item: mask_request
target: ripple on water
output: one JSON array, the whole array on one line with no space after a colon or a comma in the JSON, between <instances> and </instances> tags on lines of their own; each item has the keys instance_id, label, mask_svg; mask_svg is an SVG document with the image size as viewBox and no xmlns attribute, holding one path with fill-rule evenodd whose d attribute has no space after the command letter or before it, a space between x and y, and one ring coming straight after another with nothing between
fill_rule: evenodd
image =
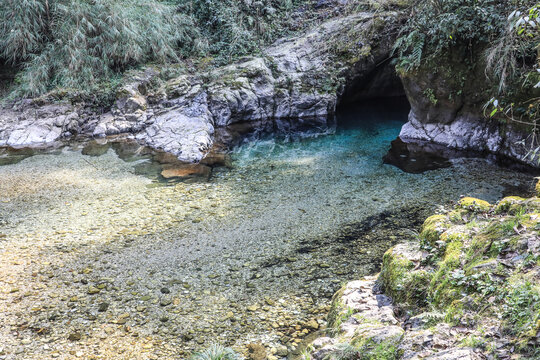
<instances>
[{"instance_id":1,"label":"ripple on water","mask_svg":"<svg viewBox=\"0 0 540 360\"><path fill-rule=\"evenodd\" d=\"M479 159L453 160L453 166L418 174L405 173L381 160L398 133L403 119L383 118L363 124L359 115L355 125L338 128L333 134L292 140L268 139L244 144L233 153L233 169L215 170L209 183L175 183L171 186L150 186L154 180L138 175L136 168L148 160L122 161L112 147L103 150L101 156L90 156L66 149L55 155L37 155L0 168L0 282L0 322L10 325L0 329L0 337L5 340L5 352L24 352L24 358L70 357L70 351L112 358L145 358L150 354L183 359L186 353L216 341L237 346L251 342L262 342L272 347L296 345L306 333L304 324L313 319L323 323L330 295L345 281L377 271L382 254L391 244L413 237L422 219L439 206L453 203L464 193L494 202L510 189L531 189L532 176L500 168ZM66 339L73 331L82 334L81 341L72 342Z\"/></svg>"}]
</instances>

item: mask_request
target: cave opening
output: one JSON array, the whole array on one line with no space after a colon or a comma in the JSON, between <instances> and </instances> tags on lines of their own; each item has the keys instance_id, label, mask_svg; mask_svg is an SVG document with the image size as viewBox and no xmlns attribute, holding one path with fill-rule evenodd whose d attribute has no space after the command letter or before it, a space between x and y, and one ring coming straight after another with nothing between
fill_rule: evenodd
<instances>
[{"instance_id":1,"label":"cave opening","mask_svg":"<svg viewBox=\"0 0 540 360\"><path fill-rule=\"evenodd\" d=\"M337 130L348 131L352 129L362 129L364 135L375 132L390 131L394 137L378 137L381 141L385 141L388 151L381 161L387 164L393 165L406 172L415 173L421 173L427 171L450 166L449 157L440 155L444 153L439 146L424 143L403 141L399 136L402 126L408 121L408 117L411 107L400 79L390 61L388 61L370 72L354 76L348 81L338 101L336 112L336 120Z\"/></svg>"},{"instance_id":2,"label":"cave opening","mask_svg":"<svg viewBox=\"0 0 540 360\"><path fill-rule=\"evenodd\" d=\"M362 127L369 126L370 124L391 123L399 123L404 124L407 120L410 109L410 105L405 94L405 91L401 81L390 61L386 62L378 66L372 71L364 73L352 75L348 80L342 92L339 97L336 112L336 119L338 128Z\"/></svg>"}]
</instances>

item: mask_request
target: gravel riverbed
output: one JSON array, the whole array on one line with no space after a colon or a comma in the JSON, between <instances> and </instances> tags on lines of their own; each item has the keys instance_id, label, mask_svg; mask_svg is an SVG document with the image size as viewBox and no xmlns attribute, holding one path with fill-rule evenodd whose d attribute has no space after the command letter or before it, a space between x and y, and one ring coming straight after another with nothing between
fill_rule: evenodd
<instances>
[{"instance_id":1,"label":"gravel riverbed","mask_svg":"<svg viewBox=\"0 0 540 360\"><path fill-rule=\"evenodd\" d=\"M333 135L290 142L268 140L247 144L235 151L232 169L215 169L210 181L166 183L136 173L134 166L146 160L125 162L111 149L100 157L85 156L75 149L66 149L55 155L36 155L0 169L0 359L185 359L191 352L218 342L244 352L248 343L261 343L272 359L282 358L299 346L305 337L323 328L331 295L346 281L377 272L384 250L407 237L414 237L420 221L437 207L455 201L465 194L494 201L507 193L527 192L533 184L533 176L499 168L479 159L454 160L453 167L412 175L382 163L381 159L399 130L400 122L382 122L378 125L340 131Z\"/></svg>"}]
</instances>

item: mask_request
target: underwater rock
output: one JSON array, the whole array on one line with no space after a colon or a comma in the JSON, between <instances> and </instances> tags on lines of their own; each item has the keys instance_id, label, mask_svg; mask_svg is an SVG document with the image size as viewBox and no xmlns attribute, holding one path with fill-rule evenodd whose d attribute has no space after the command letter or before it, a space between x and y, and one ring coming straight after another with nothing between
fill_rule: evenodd
<instances>
[{"instance_id":1,"label":"underwater rock","mask_svg":"<svg viewBox=\"0 0 540 360\"><path fill-rule=\"evenodd\" d=\"M430 170L441 168L451 167L451 164L448 157L444 156L444 152L441 151L442 146L438 146L427 143L413 142L407 142L399 138L391 142L391 148L383 159L384 163L396 166L406 172L413 173L421 173Z\"/></svg>"},{"instance_id":2,"label":"underwater rock","mask_svg":"<svg viewBox=\"0 0 540 360\"><path fill-rule=\"evenodd\" d=\"M95 140L87 143L82 150L82 154L84 155L91 156L100 156L104 154L108 151L111 146L108 142L100 142L99 140Z\"/></svg>"},{"instance_id":3,"label":"underwater rock","mask_svg":"<svg viewBox=\"0 0 540 360\"><path fill-rule=\"evenodd\" d=\"M253 344L253 343L247 345L248 353L248 360L266 360L267 356L265 347L260 344Z\"/></svg>"},{"instance_id":4,"label":"underwater rock","mask_svg":"<svg viewBox=\"0 0 540 360\"><path fill-rule=\"evenodd\" d=\"M208 178L211 173L211 168L207 166L200 164L185 164L181 165L173 165L175 166L165 168L161 173L162 176L167 179L176 178L185 178L195 176L204 178Z\"/></svg>"}]
</instances>

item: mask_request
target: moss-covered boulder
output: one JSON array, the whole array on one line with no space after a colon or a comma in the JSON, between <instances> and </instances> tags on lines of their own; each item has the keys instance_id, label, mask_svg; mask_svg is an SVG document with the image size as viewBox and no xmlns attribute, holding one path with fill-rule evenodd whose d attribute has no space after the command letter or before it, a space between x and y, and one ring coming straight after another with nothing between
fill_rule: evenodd
<instances>
[{"instance_id":1,"label":"moss-covered boulder","mask_svg":"<svg viewBox=\"0 0 540 360\"><path fill-rule=\"evenodd\" d=\"M449 221L446 215L433 215L425 220L420 233L420 238L429 244L433 245L432 244L439 240L441 234L445 231L449 224Z\"/></svg>"},{"instance_id":2,"label":"moss-covered boulder","mask_svg":"<svg viewBox=\"0 0 540 360\"><path fill-rule=\"evenodd\" d=\"M521 210L522 208L523 203L525 200L524 198L516 196L509 196L504 198L498 202L495 208L495 212L497 213L501 213L508 212L515 213Z\"/></svg>"},{"instance_id":3,"label":"moss-covered boulder","mask_svg":"<svg viewBox=\"0 0 540 360\"><path fill-rule=\"evenodd\" d=\"M394 301L409 306L423 306L426 298L426 290L432 276L430 272L419 268L420 263L424 255L420 249L419 244L411 243L406 243L395 246L386 252L383 257L383 263L381 271L379 275L379 280L384 290L385 294L391 296Z\"/></svg>"},{"instance_id":4,"label":"moss-covered boulder","mask_svg":"<svg viewBox=\"0 0 540 360\"><path fill-rule=\"evenodd\" d=\"M380 273L375 284L373 279L350 282L335 295L329 319L329 332L333 337L326 338L325 346L313 348L311 359L470 359L493 358L540 359L540 197L526 198L511 196L501 200L493 207L485 201L473 198L463 198L453 210L429 217L424 223L418 241L400 244L390 249L384 254Z\"/></svg>"},{"instance_id":5,"label":"moss-covered boulder","mask_svg":"<svg viewBox=\"0 0 540 360\"><path fill-rule=\"evenodd\" d=\"M458 202L458 207L467 210L474 212L486 212L490 210L491 208L491 204L490 204L486 201L470 197L465 197Z\"/></svg>"}]
</instances>

